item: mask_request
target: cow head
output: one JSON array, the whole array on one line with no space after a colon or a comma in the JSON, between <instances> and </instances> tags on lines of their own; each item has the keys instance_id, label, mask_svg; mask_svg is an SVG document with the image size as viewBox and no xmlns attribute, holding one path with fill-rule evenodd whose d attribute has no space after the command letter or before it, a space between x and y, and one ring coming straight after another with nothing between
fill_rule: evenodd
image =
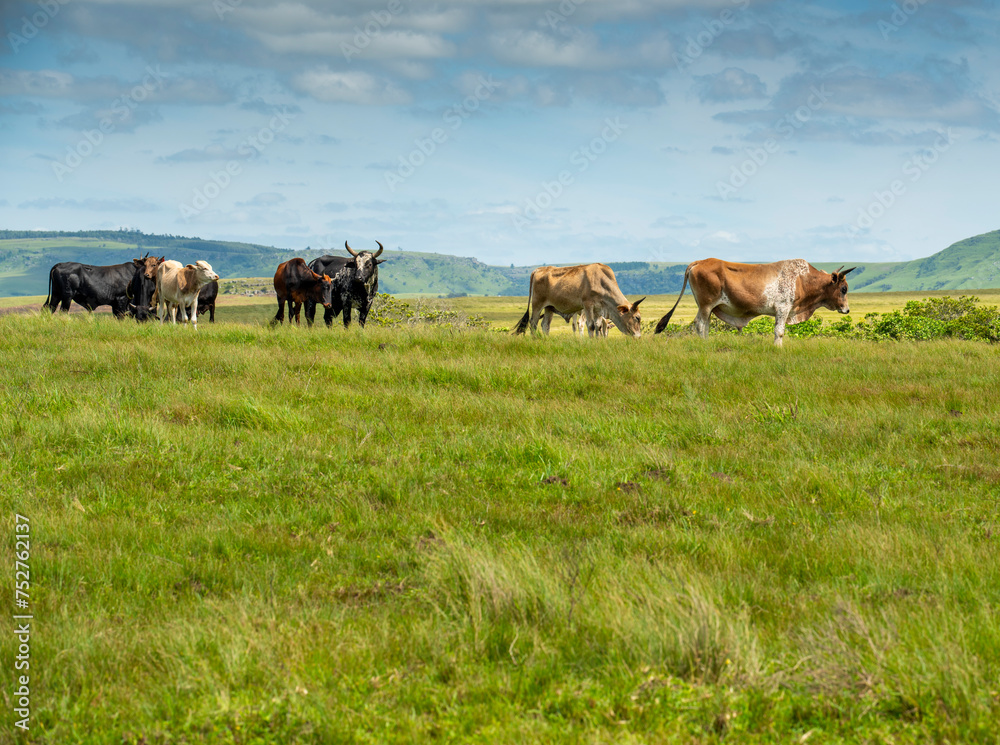
<instances>
[{"instance_id":1,"label":"cow head","mask_svg":"<svg viewBox=\"0 0 1000 745\"><path fill-rule=\"evenodd\" d=\"M319 282L318 286L319 290L319 297L318 301L322 304L324 308L328 309L332 307L333 297L333 289L334 287L332 279L325 274L321 276L315 275Z\"/></svg>"},{"instance_id":2,"label":"cow head","mask_svg":"<svg viewBox=\"0 0 1000 745\"><path fill-rule=\"evenodd\" d=\"M203 260L199 260L193 265L187 266L195 270L197 278L197 285L201 286L220 279L219 275L214 271L209 263Z\"/></svg>"},{"instance_id":3,"label":"cow head","mask_svg":"<svg viewBox=\"0 0 1000 745\"><path fill-rule=\"evenodd\" d=\"M638 307L645 297L629 305L621 305L617 306L618 318L612 316L611 320L623 334L637 338L641 337L641 317Z\"/></svg>"},{"instance_id":4,"label":"cow head","mask_svg":"<svg viewBox=\"0 0 1000 745\"><path fill-rule=\"evenodd\" d=\"M847 295L848 291L848 284L845 279L846 275L855 269L855 266L842 272L843 266L836 271L832 273L830 282L825 285L822 290L823 294L821 305L831 310L834 310L842 314L850 313Z\"/></svg>"},{"instance_id":5,"label":"cow head","mask_svg":"<svg viewBox=\"0 0 1000 745\"><path fill-rule=\"evenodd\" d=\"M349 245L345 240L345 248L354 259L346 265L354 271L353 281L364 286L366 295L371 296L373 288L377 282L378 271L377 266L387 260L377 260L384 248L380 242L376 241L379 248L376 252L362 251L354 251Z\"/></svg>"}]
</instances>

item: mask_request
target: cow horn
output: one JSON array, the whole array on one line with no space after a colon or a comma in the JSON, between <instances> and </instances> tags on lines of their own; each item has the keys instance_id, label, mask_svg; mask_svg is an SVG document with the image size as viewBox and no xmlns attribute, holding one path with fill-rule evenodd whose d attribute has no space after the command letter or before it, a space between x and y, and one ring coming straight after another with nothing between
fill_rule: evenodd
<instances>
[{"instance_id":1,"label":"cow horn","mask_svg":"<svg viewBox=\"0 0 1000 745\"><path fill-rule=\"evenodd\" d=\"M376 242L379 247L378 251L374 254L374 257L378 257L383 252L384 248L381 243L377 240L376 241Z\"/></svg>"},{"instance_id":2,"label":"cow horn","mask_svg":"<svg viewBox=\"0 0 1000 745\"><path fill-rule=\"evenodd\" d=\"M645 295L644 297L637 301L632 304L632 310L634 311L639 305L642 302L646 299Z\"/></svg>"},{"instance_id":3,"label":"cow horn","mask_svg":"<svg viewBox=\"0 0 1000 745\"><path fill-rule=\"evenodd\" d=\"M841 273L841 279L849 273L855 270L858 267L853 267Z\"/></svg>"},{"instance_id":4,"label":"cow horn","mask_svg":"<svg viewBox=\"0 0 1000 745\"><path fill-rule=\"evenodd\" d=\"M839 269L834 272L833 274L836 275L840 274L842 269L844 265L843 264Z\"/></svg>"},{"instance_id":5,"label":"cow horn","mask_svg":"<svg viewBox=\"0 0 1000 745\"><path fill-rule=\"evenodd\" d=\"M345 247L348 252L352 257L356 257L358 256L358 252L354 251L349 245L347 241L345 239Z\"/></svg>"}]
</instances>

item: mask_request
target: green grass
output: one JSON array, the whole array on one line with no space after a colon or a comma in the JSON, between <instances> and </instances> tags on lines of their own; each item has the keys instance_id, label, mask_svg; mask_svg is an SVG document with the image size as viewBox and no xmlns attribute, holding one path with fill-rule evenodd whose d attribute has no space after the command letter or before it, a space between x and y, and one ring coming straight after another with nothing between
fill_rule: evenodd
<instances>
[{"instance_id":1,"label":"green grass","mask_svg":"<svg viewBox=\"0 0 1000 745\"><path fill-rule=\"evenodd\" d=\"M0 317L4 387L0 389L0 491L11 549L15 511L31 518L32 728L20 741L45 743L505 742L794 742L995 742L1000 709L1000 567L997 512L1000 493L1000 358L997 347L973 342L873 343L835 339L791 339L778 351L763 337L609 339L603 343L427 329L305 330L223 322L191 329L120 323L107 316ZM10 634L0 640L4 660L14 659Z\"/></svg>"}]
</instances>

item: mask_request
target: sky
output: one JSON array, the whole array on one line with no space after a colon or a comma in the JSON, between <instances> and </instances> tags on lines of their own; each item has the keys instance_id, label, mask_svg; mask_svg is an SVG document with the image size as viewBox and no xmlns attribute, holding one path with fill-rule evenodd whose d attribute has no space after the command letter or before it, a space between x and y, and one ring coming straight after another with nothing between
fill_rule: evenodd
<instances>
[{"instance_id":1,"label":"sky","mask_svg":"<svg viewBox=\"0 0 1000 745\"><path fill-rule=\"evenodd\" d=\"M470 0L345 2L236 0L1 0L0 22L0 228L74 231L115 228L306 249L374 246L472 256L494 265L629 261L687 262L711 256L738 261L898 261L928 256L963 238L1000 228L996 205L1000 123L1000 10L996 1L806 2L786 0Z\"/></svg>"}]
</instances>

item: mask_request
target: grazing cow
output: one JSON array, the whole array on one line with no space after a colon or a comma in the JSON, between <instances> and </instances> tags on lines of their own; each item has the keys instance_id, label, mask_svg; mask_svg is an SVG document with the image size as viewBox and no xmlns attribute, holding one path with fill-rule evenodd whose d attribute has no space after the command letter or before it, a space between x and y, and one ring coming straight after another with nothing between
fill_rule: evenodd
<instances>
[{"instance_id":1,"label":"grazing cow","mask_svg":"<svg viewBox=\"0 0 1000 745\"><path fill-rule=\"evenodd\" d=\"M379 248L376 252L362 251L354 251L345 240L345 247L351 257L327 255L318 258L309 264L310 269L320 275L328 275L333 282L332 306L324 311L324 320L327 326L332 326L333 319L343 311L343 321L345 328L349 328L352 318L352 308L357 308L359 324L364 327L373 301L378 291L378 266L386 261L376 259L385 250L381 243L377 241ZM316 303L308 298L305 303L306 322L311 326L314 320Z\"/></svg>"},{"instance_id":2,"label":"grazing cow","mask_svg":"<svg viewBox=\"0 0 1000 745\"><path fill-rule=\"evenodd\" d=\"M129 311L128 289L135 273L136 265L131 261L123 264L107 266L94 266L71 262L58 263L51 268L49 278L49 294L42 308L49 308L53 314L60 305L62 311L68 312L72 300L90 311L104 305L110 305L115 316L121 318L127 315Z\"/></svg>"},{"instance_id":3,"label":"grazing cow","mask_svg":"<svg viewBox=\"0 0 1000 745\"><path fill-rule=\"evenodd\" d=\"M202 287L213 281L218 280L219 276L206 261L201 260L183 267L178 261L169 260L162 263L157 270L156 290L157 296L157 316L163 323L169 311L172 324L176 322L176 317L179 309L182 323L188 319L187 307L191 308L190 318L193 326L197 330L198 297Z\"/></svg>"},{"instance_id":4,"label":"grazing cow","mask_svg":"<svg viewBox=\"0 0 1000 745\"><path fill-rule=\"evenodd\" d=\"M823 307L845 314L849 312L846 275L856 268L828 273L815 268L802 259L787 260L766 264L741 264L711 258L690 263L686 270L680 296L674 306L657 324L655 333L660 333L667 325L689 281L698 306L695 327L700 336L707 339L711 314L740 330L756 316L766 315L775 317L774 345L781 346L786 324L793 325L808 320L818 308Z\"/></svg>"},{"instance_id":5,"label":"grazing cow","mask_svg":"<svg viewBox=\"0 0 1000 745\"><path fill-rule=\"evenodd\" d=\"M618 286L613 270L604 264L594 264L566 267L541 266L532 272L529 285L528 309L515 328L514 334L522 334L530 326L535 334L539 316L544 312L542 327L543 333L548 334L553 312L568 320L575 313L584 312L589 333L593 337L596 320L603 317L611 322L625 335L637 338L641 335L641 318L638 307L645 298L630 304Z\"/></svg>"},{"instance_id":6,"label":"grazing cow","mask_svg":"<svg viewBox=\"0 0 1000 745\"><path fill-rule=\"evenodd\" d=\"M331 308L333 284L329 276L317 274L310 269L302 258L294 258L279 265L274 276L274 283L278 304L278 312L270 324L282 323L284 319L284 307L287 300L289 311L289 324L294 318L296 325L300 323L300 311L303 303L310 299L321 304L327 309Z\"/></svg>"},{"instance_id":7,"label":"grazing cow","mask_svg":"<svg viewBox=\"0 0 1000 745\"><path fill-rule=\"evenodd\" d=\"M160 264L165 261L165 257L152 257L146 256L140 259L133 259L133 264L135 268L133 277L127 291L130 309L137 321L144 322L149 318L155 305L156 272Z\"/></svg>"}]
</instances>

